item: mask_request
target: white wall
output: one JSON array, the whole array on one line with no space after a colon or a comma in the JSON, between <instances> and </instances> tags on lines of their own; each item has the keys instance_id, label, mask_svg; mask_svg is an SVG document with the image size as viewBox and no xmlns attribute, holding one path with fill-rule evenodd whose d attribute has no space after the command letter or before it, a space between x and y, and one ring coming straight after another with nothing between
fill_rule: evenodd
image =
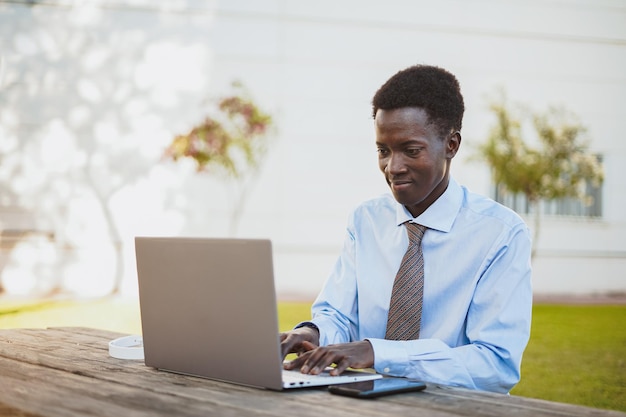
<instances>
[{"instance_id":1,"label":"white wall","mask_svg":"<svg viewBox=\"0 0 626 417\"><path fill-rule=\"evenodd\" d=\"M54 227L59 238L85 251L108 237L105 225L94 227L94 189L110 191L109 204L126 251L126 291L132 293L136 286L132 256L132 236L139 234L226 235L228 228L228 195L222 183L193 173L192 166L159 163L160 151L174 134L184 131L202 117L206 99L224 93L233 79L243 80L259 103L275 115L277 129L272 147L238 229L237 236L268 237L274 241L277 287L282 294L313 295L319 289L341 246L347 214L358 202L387 190L377 169L370 106L371 95L393 73L416 62L443 66L458 76L466 101L462 148L453 165L453 176L475 191L490 194L490 177L485 165L468 161L473 146L485 138L491 123L486 97L502 85L512 99L544 111L550 104L562 104L580 116L592 135L592 150L604 155L606 177L602 220L544 218L535 266L535 292L544 293L626 292L626 214L626 191L619 182L626 170L626 147L616 133L626 129L626 109L620 102L626 94L626 7L619 1L418 1L285 1L149 2L105 1L95 8L38 6L34 7L0 3L1 51L5 70L1 86L0 143L28 141L31 150L41 149L46 141L64 139L76 155L73 169L44 157L31 163L48 173L61 171L62 183L71 177L72 190L60 199L58 189L40 184L57 217L44 210L35 186L30 185L31 209L41 213L41 227ZM89 188L77 174L85 165L100 172L100 183ZM94 165L83 160L92 151L111 163ZM112 185L111 175L121 166L119 182ZM136 158L110 154L121 148Z\"/></svg>"}]
</instances>

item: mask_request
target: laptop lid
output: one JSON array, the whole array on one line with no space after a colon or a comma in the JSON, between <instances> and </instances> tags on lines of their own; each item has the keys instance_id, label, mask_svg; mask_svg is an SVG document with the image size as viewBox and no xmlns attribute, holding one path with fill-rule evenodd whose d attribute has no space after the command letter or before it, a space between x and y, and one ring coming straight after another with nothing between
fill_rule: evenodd
<instances>
[{"instance_id":1,"label":"laptop lid","mask_svg":"<svg viewBox=\"0 0 626 417\"><path fill-rule=\"evenodd\" d=\"M164 370L276 390L282 389L282 359L280 350L273 270L271 241L262 239L227 239L156 237L136 237L135 243L145 361L145 365Z\"/></svg>"}]
</instances>

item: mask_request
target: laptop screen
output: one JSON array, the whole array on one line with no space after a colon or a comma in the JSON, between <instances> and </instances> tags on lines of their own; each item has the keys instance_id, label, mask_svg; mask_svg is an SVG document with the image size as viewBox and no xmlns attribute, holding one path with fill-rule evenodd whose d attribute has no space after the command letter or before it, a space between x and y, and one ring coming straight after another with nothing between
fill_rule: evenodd
<instances>
[{"instance_id":1,"label":"laptop screen","mask_svg":"<svg viewBox=\"0 0 626 417\"><path fill-rule=\"evenodd\" d=\"M280 352L271 241L262 239L228 239L153 237L136 237L135 242L143 338L146 365L165 370L271 389L282 389L282 359Z\"/></svg>"}]
</instances>

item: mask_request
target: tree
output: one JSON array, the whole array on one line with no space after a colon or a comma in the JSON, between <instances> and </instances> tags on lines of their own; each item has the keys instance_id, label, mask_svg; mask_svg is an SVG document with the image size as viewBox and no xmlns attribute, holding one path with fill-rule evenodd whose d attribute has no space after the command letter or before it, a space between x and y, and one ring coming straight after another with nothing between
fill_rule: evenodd
<instances>
[{"instance_id":1,"label":"tree","mask_svg":"<svg viewBox=\"0 0 626 417\"><path fill-rule=\"evenodd\" d=\"M519 108L514 109L507 103L506 94L502 91L497 99L490 102L490 109L496 117L496 123L492 128L486 141L479 149L480 157L487 161L491 169L494 181L500 193L524 194L529 204L531 213L534 213L534 231L532 256L535 255L540 226L540 211L538 207L539 202L569 197L579 199L587 204L591 204L591 197L587 193L586 184L590 182L598 187L603 180L603 173L601 164L597 157L589 152L586 128L582 125L576 116L562 107L552 107L543 113L530 113ZM534 143L524 137L524 114L530 120L536 137Z\"/></svg>"},{"instance_id":2,"label":"tree","mask_svg":"<svg viewBox=\"0 0 626 417\"><path fill-rule=\"evenodd\" d=\"M229 190L235 190L232 203L232 212L230 222L230 235L234 234L244 209L246 200L249 195L249 189L255 178L267 149L268 132L272 122L272 117L260 109L251 98L240 82L233 82L233 94L220 98L212 114L185 134L177 135L165 151L165 158L176 161L182 158L190 158L195 162L198 172L213 174L223 178L232 183L233 187L228 187Z\"/></svg>"},{"instance_id":3,"label":"tree","mask_svg":"<svg viewBox=\"0 0 626 417\"><path fill-rule=\"evenodd\" d=\"M156 138L174 118L172 109L155 103L152 90L130 81L132 73L141 69L143 52L167 36L157 31L154 36L135 37L136 28L112 21L106 13L94 13L87 31L75 16L85 9L79 5L57 12L55 6L44 11L31 4L29 9L18 5L0 22L0 49L10 65L4 65L0 89L0 206L14 207L34 218L32 231L54 237L46 240L46 245L54 248L55 256L47 257L35 246L28 262L20 262L20 267L35 279L43 294L65 291L66 280L89 282L95 277L113 280L111 294L119 294L124 276L123 232L120 228L119 215L113 208L113 199L126 187L146 175L154 162L140 151L142 140L148 136L153 143L161 138ZM195 93L173 91L181 101L188 101ZM21 43L29 44L29 53L20 52ZM156 72L156 65L145 65L147 72ZM10 38L21 40L11 43Z\"/></svg>"}]
</instances>

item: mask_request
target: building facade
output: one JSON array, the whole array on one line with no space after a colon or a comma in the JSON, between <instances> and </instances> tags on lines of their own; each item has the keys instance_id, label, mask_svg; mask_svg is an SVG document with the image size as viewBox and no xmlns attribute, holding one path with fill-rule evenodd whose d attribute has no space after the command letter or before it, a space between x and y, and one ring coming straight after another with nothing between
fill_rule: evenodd
<instances>
[{"instance_id":1,"label":"building facade","mask_svg":"<svg viewBox=\"0 0 626 417\"><path fill-rule=\"evenodd\" d=\"M0 2L0 227L3 231L2 278L5 291L43 291L56 286L85 294L107 293L119 277L122 292L136 294L133 237L139 235L234 236L271 238L274 243L277 290L285 296L311 297L319 290L342 246L347 215L361 201L387 191L377 167L371 106L372 94L394 72L419 62L448 68L459 79L466 104L462 149L453 162L452 176L472 190L495 198L488 166L472 157L495 121L488 109L489 97L502 88L511 100L538 111L561 105L579 116L589 133L591 151L602 157L605 173L599 214L592 216L552 214L543 216L534 264L534 292L545 294L621 293L626 291L626 187L619 182L626 171L626 146L618 134L626 129L626 108L621 102L626 93L626 6L619 0L523 0L426 1L394 0L385 3L353 0L305 2L281 0L240 1L141 1L105 0L89 2L55 1ZM234 80L242 81L256 102L275 117L269 152L254 180L244 185L197 173L191 163L164 161L162 152L176 134L186 132L208 113L215 98L227 93ZM532 215L523 215L532 227ZM241 218L231 214L241 208Z\"/></svg>"}]
</instances>

